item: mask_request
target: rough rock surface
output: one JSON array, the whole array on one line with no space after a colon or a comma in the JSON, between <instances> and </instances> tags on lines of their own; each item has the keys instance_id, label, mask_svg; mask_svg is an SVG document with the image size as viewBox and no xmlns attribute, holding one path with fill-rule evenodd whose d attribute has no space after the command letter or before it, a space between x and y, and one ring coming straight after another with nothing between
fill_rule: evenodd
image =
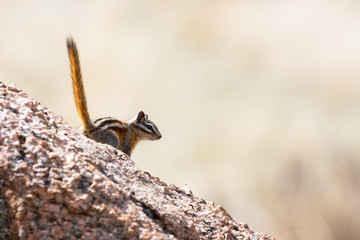
<instances>
[{"instance_id":1,"label":"rough rock surface","mask_svg":"<svg viewBox=\"0 0 360 240\"><path fill-rule=\"evenodd\" d=\"M190 190L165 183L136 167L133 161L121 152L109 146L94 142L72 128L62 119L12 85L9 86L0 81L0 229L0 239L169 239L273 239L265 234L254 232L247 225L232 218L221 206L193 196Z\"/></svg>"}]
</instances>

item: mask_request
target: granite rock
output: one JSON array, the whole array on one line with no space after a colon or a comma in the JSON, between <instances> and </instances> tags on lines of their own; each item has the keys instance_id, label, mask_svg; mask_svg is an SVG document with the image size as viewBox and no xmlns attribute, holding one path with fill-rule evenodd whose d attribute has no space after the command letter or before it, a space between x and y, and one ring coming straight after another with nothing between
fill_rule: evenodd
<instances>
[{"instance_id":1,"label":"granite rock","mask_svg":"<svg viewBox=\"0 0 360 240\"><path fill-rule=\"evenodd\" d=\"M159 178L139 169L127 155L110 146L98 143L88 139L58 116L14 86L0 82L0 239L120 239L275 239L265 234L252 231L247 225L232 218L223 207L195 196L187 186L182 188L162 182Z\"/></svg>"}]
</instances>

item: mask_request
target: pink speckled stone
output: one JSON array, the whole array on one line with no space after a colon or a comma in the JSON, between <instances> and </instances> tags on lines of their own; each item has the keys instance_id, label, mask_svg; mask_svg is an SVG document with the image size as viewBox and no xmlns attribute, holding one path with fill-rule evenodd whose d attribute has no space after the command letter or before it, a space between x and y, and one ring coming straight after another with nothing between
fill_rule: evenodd
<instances>
[{"instance_id":1,"label":"pink speckled stone","mask_svg":"<svg viewBox=\"0 0 360 240\"><path fill-rule=\"evenodd\" d=\"M72 128L62 119L12 85L7 85L0 82L0 227L0 239L124 239L247 239L256 240L274 239L264 234L251 231L247 225L234 219L220 206L193 196L189 186L179 188L173 185L169 186L158 178L142 171L123 153L109 146L94 142Z\"/></svg>"}]
</instances>

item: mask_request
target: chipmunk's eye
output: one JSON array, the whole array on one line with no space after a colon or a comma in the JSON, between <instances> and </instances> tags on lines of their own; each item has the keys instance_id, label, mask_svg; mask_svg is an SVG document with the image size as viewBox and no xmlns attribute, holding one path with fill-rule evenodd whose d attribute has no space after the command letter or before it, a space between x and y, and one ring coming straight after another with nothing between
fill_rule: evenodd
<instances>
[{"instance_id":1,"label":"chipmunk's eye","mask_svg":"<svg viewBox=\"0 0 360 240\"><path fill-rule=\"evenodd\" d=\"M154 128L150 125L146 125L146 127L148 130L152 130Z\"/></svg>"}]
</instances>

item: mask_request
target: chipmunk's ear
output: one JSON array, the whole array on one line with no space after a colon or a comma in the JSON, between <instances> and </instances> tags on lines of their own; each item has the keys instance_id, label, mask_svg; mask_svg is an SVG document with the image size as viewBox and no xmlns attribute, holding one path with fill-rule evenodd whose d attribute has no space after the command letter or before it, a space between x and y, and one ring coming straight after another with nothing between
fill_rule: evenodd
<instances>
[{"instance_id":1,"label":"chipmunk's ear","mask_svg":"<svg viewBox=\"0 0 360 240\"><path fill-rule=\"evenodd\" d=\"M138 114L137 119L137 121L140 121L145 118L145 113L142 111L141 110Z\"/></svg>"}]
</instances>

